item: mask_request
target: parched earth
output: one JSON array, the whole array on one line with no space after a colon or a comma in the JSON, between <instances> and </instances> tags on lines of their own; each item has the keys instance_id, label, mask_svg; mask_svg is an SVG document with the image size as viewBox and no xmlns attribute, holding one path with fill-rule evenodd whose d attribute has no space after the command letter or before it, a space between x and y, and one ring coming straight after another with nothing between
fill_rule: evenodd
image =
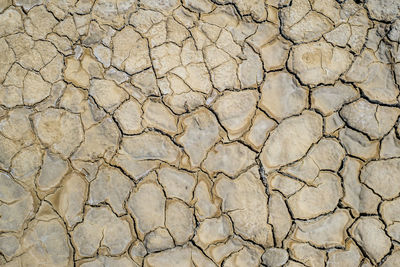
<instances>
[{"instance_id":1,"label":"parched earth","mask_svg":"<svg viewBox=\"0 0 400 267\"><path fill-rule=\"evenodd\" d=\"M162 267L211 266L369 267L373 266L400 267L400 97L400 1L394 0L0 0L0 264L4 266L74 266L91 267L158 266Z\"/></svg>"}]
</instances>

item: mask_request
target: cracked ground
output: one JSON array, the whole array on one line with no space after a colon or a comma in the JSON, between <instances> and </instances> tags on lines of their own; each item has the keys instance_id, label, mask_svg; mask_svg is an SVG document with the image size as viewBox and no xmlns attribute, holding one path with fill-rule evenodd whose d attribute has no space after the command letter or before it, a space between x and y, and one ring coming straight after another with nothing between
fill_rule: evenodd
<instances>
[{"instance_id":1,"label":"cracked ground","mask_svg":"<svg viewBox=\"0 0 400 267\"><path fill-rule=\"evenodd\" d=\"M10 267L29 266L135 267L236 266L341 267L400 266L400 49L400 0L0 0L0 265Z\"/></svg>"}]
</instances>

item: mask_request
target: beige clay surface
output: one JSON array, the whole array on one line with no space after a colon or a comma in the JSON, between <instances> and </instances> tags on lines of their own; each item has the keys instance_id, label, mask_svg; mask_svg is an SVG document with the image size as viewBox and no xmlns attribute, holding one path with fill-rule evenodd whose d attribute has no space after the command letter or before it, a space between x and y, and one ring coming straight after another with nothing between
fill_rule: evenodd
<instances>
[{"instance_id":1,"label":"beige clay surface","mask_svg":"<svg viewBox=\"0 0 400 267\"><path fill-rule=\"evenodd\" d=\"M10 267L57 267L70 266L93 267L202 267L215 266L238 267L266 266L311 267L400 267L400 97L400 0L0 0L0 265Z\"/></svg>"}]
</instances>

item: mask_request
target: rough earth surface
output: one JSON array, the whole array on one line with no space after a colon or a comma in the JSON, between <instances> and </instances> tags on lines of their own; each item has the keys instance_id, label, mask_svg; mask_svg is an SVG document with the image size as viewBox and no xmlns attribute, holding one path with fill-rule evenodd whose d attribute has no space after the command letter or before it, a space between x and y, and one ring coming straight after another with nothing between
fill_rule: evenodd
<instances>
[{"instance_id":1,"label":"rough earth surface","mask_svg":"<svg viewBox=\"0 0 400 267\"><path fill-rule=\"evenodd\" d=\"M235 266L341 267L400 266L400 0L0 0L0 265L10 267L30 266L135 267Z\"/></svg>"}]
</instances>

